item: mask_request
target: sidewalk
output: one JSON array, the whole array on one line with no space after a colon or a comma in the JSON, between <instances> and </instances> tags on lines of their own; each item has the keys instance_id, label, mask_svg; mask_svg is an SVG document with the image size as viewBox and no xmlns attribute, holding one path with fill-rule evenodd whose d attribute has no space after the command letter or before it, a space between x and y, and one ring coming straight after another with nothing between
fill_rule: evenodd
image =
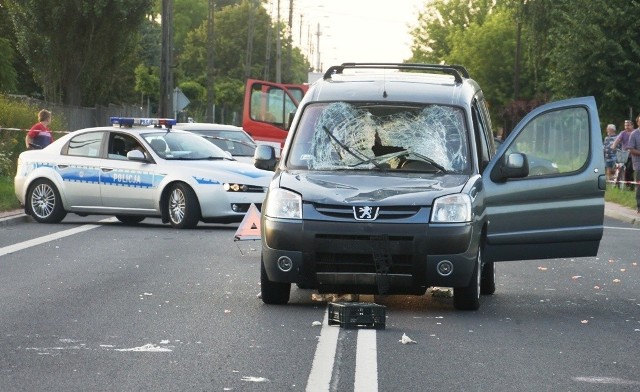
<instances>
[{"instance_id":1,"label":"sidewalk","mask_svg":"<svg viewBox=\"0 0 640 392\"><path fill-rule=\"evenodd\" d=\"M605 202L605 216L611 217L636 226L640 226L640 213L636 213L633 209L609 202ZM0 211L0 222L23 217L26 217L23 209L16 209L18 210L6 211Z\"/></svg>"},{"instance_id":2,"label":"sidewalk","mask_svg":"<svg viewBox=\"0 0 640 392\"><path fill-rule=\"evenodd\" d=\"M640 226L640 213L637 213L634 209L623 206L613 203L609 202L605 202L605 216L607 216L636 226Z\"/></svg>"}]
</instances>

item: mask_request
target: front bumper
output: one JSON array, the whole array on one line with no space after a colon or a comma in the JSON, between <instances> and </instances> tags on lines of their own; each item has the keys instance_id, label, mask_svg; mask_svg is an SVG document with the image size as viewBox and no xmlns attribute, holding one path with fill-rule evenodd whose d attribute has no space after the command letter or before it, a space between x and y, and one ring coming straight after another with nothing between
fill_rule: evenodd
<instances>
[{"instance_id":1,"label":"front bumper","mask_svg":"<svg viewBox=\"0 0 640 392\"><path fill-rule=\"evenodd\" d=\"M479 244L479 228L470 223L460 224L421 224L365 222L299 221L262 217L262 257L268 277L271 281L296 283L325 292L373 294L424 294L427 288L433 286L456 287L467 286L475 266ZM438 273L436 267L443 260L451 261L454 270L446 277ZM279 259L284 269L278 266Z\"/></svg>"}]
</instances>

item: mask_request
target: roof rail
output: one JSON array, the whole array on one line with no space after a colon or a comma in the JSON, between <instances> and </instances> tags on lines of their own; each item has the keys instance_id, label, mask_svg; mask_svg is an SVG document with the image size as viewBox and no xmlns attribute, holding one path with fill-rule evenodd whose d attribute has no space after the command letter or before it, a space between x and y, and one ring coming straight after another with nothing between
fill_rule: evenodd
<instances>
[{"instance_id":1,"label":"roof rail","mask_svg":"<svg viewBox=\"0 0 640 392\"><path fill-rule=\"evenodd\" d=\"M469 73L463 66L459 65L426 64L414 63L344 63L338 66L331 66L325 73L323 79L326 80L331 78L333 74L339 74L343 73L344 69L391 69L404 70L427 71L433 71L448 74L454 76L456 83L462 83L462 78L469 78Z\"/></svg>"}]
</instances>

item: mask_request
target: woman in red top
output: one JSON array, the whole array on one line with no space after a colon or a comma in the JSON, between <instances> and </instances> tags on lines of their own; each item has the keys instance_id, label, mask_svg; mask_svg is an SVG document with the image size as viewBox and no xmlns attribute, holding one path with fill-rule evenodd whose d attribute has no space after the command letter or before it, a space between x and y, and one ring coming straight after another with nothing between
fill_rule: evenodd
<instances>
[{"instance_id":1,"label":"woman in red top","mask_svg":"<svg viewBox=\"0 0 640 392\"><path fill-rule=\"evenodd\" d=\"M38 113L38 122L30 130L27 135L25 140L27 149L41 149L47 146L53 142L53 137L49 127L51 120L51 112L44 109Z\"/></svg>"}]
</instances>

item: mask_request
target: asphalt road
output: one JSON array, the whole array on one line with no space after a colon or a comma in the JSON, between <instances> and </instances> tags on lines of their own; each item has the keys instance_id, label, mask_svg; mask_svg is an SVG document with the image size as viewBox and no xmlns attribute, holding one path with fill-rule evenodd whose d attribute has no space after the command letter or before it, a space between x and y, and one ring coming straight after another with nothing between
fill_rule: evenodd
<instances>
[{"instance_id":1,"label":"asphalt road","mask_svg":"<svg viewBox=\"0 0 640 392\"><path fill-rule=\"evenodd\" d=\"M631 224L607 217L599 257L500 263L497 268L497 294L483 298L479 312L456 312L446 289L421 296L362 297L361 301L374 301L387 307L385 330L349 330L320 324L326 316L326 302L312 300L313 291L294 288L289 306L266 306L259 300L259 242L233 242L236 225L200 225L196 230L179 231L150 218L137 227L125 226L109 218L68 216L61 224L43 225L24 217L0 223L0 391L354 391L640 391L640 282L639 229ZM403 333L416 343L401 344Z\"/></svg>"}]
</instances>

